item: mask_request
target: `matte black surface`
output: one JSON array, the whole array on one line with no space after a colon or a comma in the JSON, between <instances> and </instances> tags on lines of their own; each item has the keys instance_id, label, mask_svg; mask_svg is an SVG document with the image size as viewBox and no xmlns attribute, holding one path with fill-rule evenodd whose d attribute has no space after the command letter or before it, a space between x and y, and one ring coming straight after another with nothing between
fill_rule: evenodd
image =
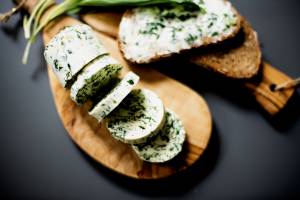
<instances>
[{"instance_id":1,"label":"matte black surface","mask_svg":"<svg viewBox=\"0 0 300 200\"><path fill-rule=\"evenodd\" d=\"M158 197L163 198L173 197L177 199L258 199L291 197L300 196L300 98L296 96L286 112L275 118L270 118L255 102L248 93L225 79L216 76L204 70L198 69L194 66L175 66L163 68L164 72L188 85L205 97L213 114L214 124L212 140L206 153L194 167L184 173L166 180L155 182L146 182L136 181L122 177L96 163L78 149L68 136L56 112L49 86L45 63L42 56L42 44L39 40L31 52L28 66L23 66L20 61L25 44L22 29L18 25L20 16L15 16L7 25L1 26L0 37L0 59L1 71L0 76L1 104L0 127L1 134L0 145L0 197L27 199L133 199ZM258 32L263 46L264 58L292 77L300 76L300 28L299 24L300 16L300 2L296 0L234 0L233 3L242 14L247 17ZM1 1L0 13L6 10L12 5L7 1Z\"/></svg>"}]
</instances>

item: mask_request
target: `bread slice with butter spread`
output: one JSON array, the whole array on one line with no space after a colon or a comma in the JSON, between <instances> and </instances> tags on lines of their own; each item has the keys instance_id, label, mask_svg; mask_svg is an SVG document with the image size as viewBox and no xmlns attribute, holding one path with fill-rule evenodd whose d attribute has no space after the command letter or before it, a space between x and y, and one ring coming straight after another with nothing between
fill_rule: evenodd
<instances>
[{"instance_id":1,"label":"bread slice with butter spread","mask_svg":"<svg viewBox=\"0 0 300 200\"><path fill-rule=\"evenodd\" d=\"M240 18L237 12L232 6L230 2L222 0L204 0L199 2L200 8L193 7L185 5L172 5L145 7L140 7L129 10L123 15L119 28L119 37L120 47L126 59L132 62L141 64L150 62L179 53L183 51L220 42L236 35L240 28Z\"/></svg>"}]
</instances>

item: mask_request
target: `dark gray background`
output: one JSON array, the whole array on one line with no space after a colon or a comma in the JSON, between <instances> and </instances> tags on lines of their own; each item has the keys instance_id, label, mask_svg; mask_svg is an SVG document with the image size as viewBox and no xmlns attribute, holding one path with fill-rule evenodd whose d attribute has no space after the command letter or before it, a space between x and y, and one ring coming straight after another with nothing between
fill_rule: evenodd
<instances>
[{"instance_id":1,"label":"dark gray background","mask_svg":"<svg viewBox=\"0 0 300 200\"><path fill-rule=\"evenodd\" d=\"M0 102L1 107L0 124L1 137L0 142L0 197L28 199L133 199L158 197L163 198L173 197L180 199L215 199L236 198L241 199L299 197L300 175L300 98L296 96L285 111L275 118L271 118L259 107L248 93L231 82L194 66L175 66L163 69L163 72L179 80L193 88L206 98L212 112L214 123L212 140L204 156L190 169L184 173L166 180L155 182L136 181L120 176L96 163L78 149L68 136L57 114L49 87L45 64L42 55L42 44L40 40L36 43L31 52L28 65L24 66L20 62L25 43L23 32L18 25L21 16L17 15L6 25L1 27L0 36L0 63L1 67L0 80L1 97ZM265 59L292 77L300 76L300 28L299 24L300 16L300 2L296 0L233 0L232 2L242 14L246 16L258 32L262 45ZM1 1L0 12L6 11L11 5L10 1Z\"/></svg>"}]
</instances>

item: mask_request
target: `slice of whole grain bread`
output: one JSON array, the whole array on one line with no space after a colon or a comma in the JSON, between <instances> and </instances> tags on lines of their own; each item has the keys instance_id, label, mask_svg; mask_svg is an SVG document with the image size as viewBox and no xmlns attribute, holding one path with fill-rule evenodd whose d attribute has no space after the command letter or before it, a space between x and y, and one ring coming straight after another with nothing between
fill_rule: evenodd
<instances>
[{"instance_id":1,"label":"slice of whole grain bread","mask_svg":"<svg viewBox=\"0 0 300 200\"><path fill-rule=\"evenodd\" d=\"M227 40L218 44L207 46L204 48L198 49L190 53L190 61L195 64L201 66L219 73L228 77L239 79L250 78L258 73L262 55L258 39L257 34L253 29L250 24L245 18L241 17L241 23L242 27L239 33L233 38Z\"/></svg>"}]
</instances>

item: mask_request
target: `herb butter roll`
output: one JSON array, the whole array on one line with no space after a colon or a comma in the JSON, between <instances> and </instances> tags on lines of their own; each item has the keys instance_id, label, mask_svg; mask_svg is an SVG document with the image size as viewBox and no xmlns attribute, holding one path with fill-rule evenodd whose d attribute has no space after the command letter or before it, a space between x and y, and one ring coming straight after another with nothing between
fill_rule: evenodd
<instances>
[{"instance_id":1,"label":"herb butter roll","mask_svg":"<svg viewBox=\"0 0 300 200\"><path fill-rule=\"evenodd\" d=\"M85 25L74 25L65 28L58 33L49 43L46 47L44 53L45 58L47 62L52 68L62 86L69 87L74 80L79 71L82 70L85 65L92 61L97 57L104 54L108 53L97 37L89 26Z\"/></svg>"},{"instance_id":2,"label":"herb butter roll","mask_svg":"<svg viewBox=\"0 0 300 200\"><path fill-rule=\"evenodd\" d=\"M137 154L139 158L148 162L156 163L160 163L168 161L172 159L182 151L182 147L186 136L186 132L183 125L181 121L178 117L172 110L166 109L166 121L163 127L160 131L156 136L145 143L141 144L132 145L133 149Z\"/></svg>"},{"instance_id":3,"label":"herb butter roll","mask_svg":"<svg viewBox=\"0 0 300 200\"><path fill-rule=\"evenodd\" d=\"M115 59L108 55L104 55L97 58L86 66L82 71L77 77L76 81L74 83L71 87L71 97L76 103L80 105L84 103L89 99L95 96L99 90L107 86L112 79L117 78L122 67Z\"/></svg>"},{"instance_id":4,"label":"herb butter roll","mask_svg":"<svg viewBox=\"0 0 300 200\"><path fill-rule=\"evenodd\" d=\"M125 143L133 144L142 143L146 141L157 134L164 124L165 120L165 111L163 103L159 97L153 92L149 90L145 89L136 89L131 92L124 100L117 109L112 112L106 119L106 125L109 131L114 138L121 141Z\"/></svg>"},{"instance_id":5,"label":"herb butter roll","mask_svg":"<svg viewBox=\"0 0 300 200\"><path fill-rule=\"evenodd\" d=\"M146 63L179 53L182 51L222 41L235 35L240 29L240 18L237 12L232 6L230 2L223 0L199 0L197 3L199 7L188 4L179 4L145 7L140 7L128 10L123 16L119 28L119 34L120 46L125 58L135 63Z\"/></svg>"},{"instance_id":6,"label":"herb butter roll","mask_svg":"<svg viewBox=\"0 0 300 200\"><path fill-rule=\"evenodd\" d=\"M125 98L133 89L138 82L139 80L139 76L132 72L128 72L125 76L120 82L116 84L112 90L100 100L100 102L96 104L94 108L89 112L90 115L94 117L99 121L100 121L113 111Z\"/></svg>"}]
</instances>

